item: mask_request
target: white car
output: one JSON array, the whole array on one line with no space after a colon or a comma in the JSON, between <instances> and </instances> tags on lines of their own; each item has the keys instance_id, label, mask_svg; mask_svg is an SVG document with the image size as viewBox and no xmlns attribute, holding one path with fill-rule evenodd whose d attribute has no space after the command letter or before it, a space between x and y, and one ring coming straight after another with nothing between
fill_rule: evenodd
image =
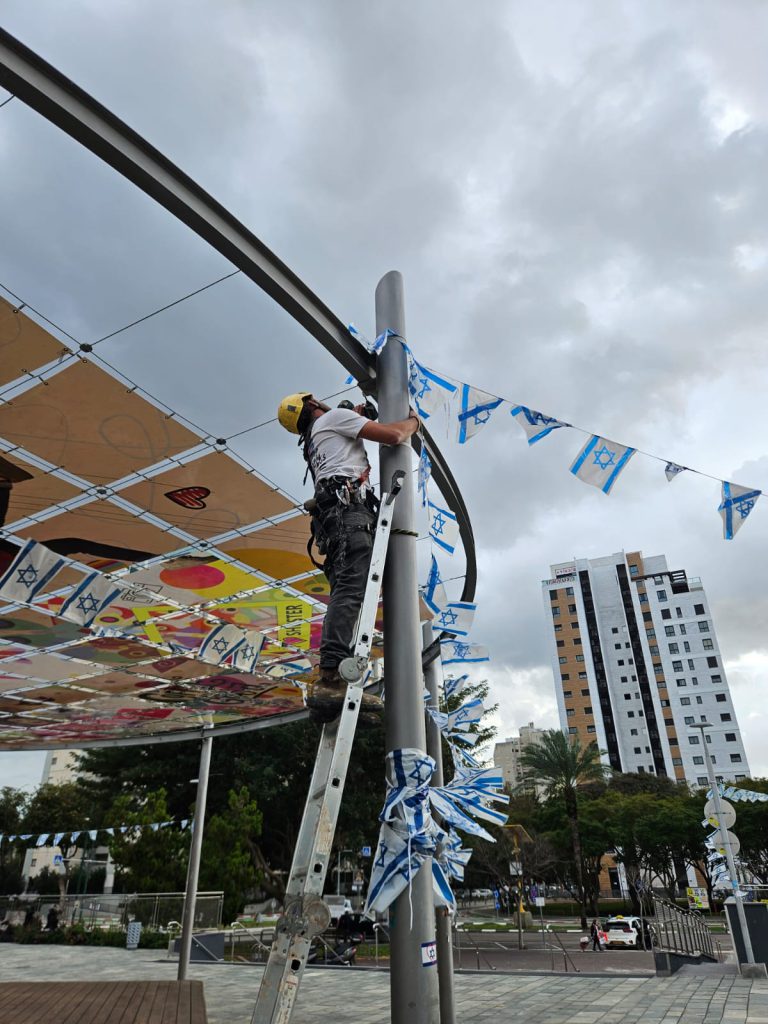
<instances>
[{"instance_id":1,"label":"white car","mask_svg":"<svg viewBox=\"0 0 768 1024\"><path fill-rule=\"evenodd\" d=\"M642 926L640 918L633 916L617 916L607 920L603 929L606 935L606 948L642 948L641 930Z\"/></svg>"}]
</instances>

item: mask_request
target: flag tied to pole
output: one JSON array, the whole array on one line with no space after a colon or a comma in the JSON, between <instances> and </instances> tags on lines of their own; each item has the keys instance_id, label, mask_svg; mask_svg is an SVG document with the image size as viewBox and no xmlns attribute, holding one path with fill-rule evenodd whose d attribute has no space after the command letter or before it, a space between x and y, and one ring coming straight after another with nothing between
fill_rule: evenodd
<instances>
[{"instance_id":1,"label":"flag tied to pole","mask_svg":"<svg viewBox=\"0 0 768 1024\"><path fill-rule=\"evenodd\" d=\"M409 358L409 373L408 388L414 405L419 416L425 420L440 407L446 404L457 390L456 385L420 364L405 345Z\"/></svg>"},{"instance_id":2,"label":"flag tied to pole","mask_svg":"<svg viewBox=\"0 0 768 1024\"><path fill-rule=\"evenodd\" d=\"M564 427L568 427L571 425L521 405L516 405L511 409L511 413L526 434L529 447L550 434L553 430Z\"/></svg>"},{"instance_id":3,"label":"flag tied to pole","mask_svg":"<svg viewBox=\"0 0 768 1024\"><path fill-rule=\"evenodd\" d=\"M426 508L428 501L427 486L431 477L432 466L425 442L422 441L421 450L417 470L417 485L422 501L422 506Z\"/></svg>"},{"instance_id":4,"label":"flag tied to pole","mask_svg":"<svg viewBox=\"0 0 768 1024\"><path fill-rule=\"evenodd\" d=\"M502 404L502 399L462 383L460 391L460 409L458 415L458 442L462 445L487 423L490 418L492 412Z\"/></svg>"},{"instance_id":5,"label":"flag tied to pole","mask_svg":"<svg viewBox=\"0 0 768 1024\"><path fill-rule=\"evenodd\" d=\"M410 885L427 858L434 855L445 834L431 818L429 785L435 766L434 760L423 752L413 747L391 751L387 756L387 794L384 807L379 817L382 823L372 871L365 911L383 911ZM448 880L439 864L433 860L433 887L436 902L452 906L456 905Z\"/></svg>"},{"instance_id":6,"label":"flag tied to pole","mask_svg":"<svg viewBox=\"0 0 768 1024\"><path fill-rule=\"evenodd\" d=\"M724 539L733 539L735 535L751 512L762 492L735 484L722 481L722 499L718 510L722 518Z\"/></svg>"},{"instance_id":7,"label":"flag tied to pole","mask_svg":"<svg viewBox=\"0 0 768 1024\"><path fill-rule=\"evenodd\" d=\"M445 838L439 846L437 857L440 866L446 876L459 882L463 882L466 866L472 856L473 850L463 847L461 837L453 828L449 828Z\"/></svg>"},{"instance_id":8,"label":"flag tied to pole","mask_svg":"<svg viewBox=\"0 0 768 1024\"><path fill-rule=\"evenodd\" d=\"M478 725L481 720L485 710L482 699L478 698L464 703L457 709L450 712L440 711L433 707L427 706L427 711L440 730L447 739L458 738L473 744L477 741L477 735L467 735L474 726Z\"/></svg>"},{"instance_id":9,"label":"flag tied to pole","mask_svg":"<svg viewBox=\"0 0 768 1024\"><path fill-rule=\"evenodd\" d=\"M673 462L667 462L665 469L665 474L668 481L670 482L674 479L681 473L685 471L686 467L677 464Z\"/></svg>"},{"instance_id":10,"label":"flag tied to pole","mask_svg":"<svg viewBox=\"0 0 768 1024\"><path fill-rule=\"evenodd\" d=\"M105 578L101 573L94 572L87 575L79 585L74 588L61 607L58 614L62 617L70 621L87 626L121 594L121 588L112 581Z\"/></svg>"},{"instance_id":11,"label":"flag tied to pole","mask_svg":"<svg viewBox=\"0 0 768 1024\"><path fill-rule=\"evenodd\" d=\"M9 602L29 603L39 594L44 593L52 579L65 565L65 559L57 555L41 544L31 540L26 542L0 579L0 596Z\"/></svg>"},{"instance_id":12,"label":"flag tied to pole","mask_svg":"<svg viewBox=\"0 0 768 1024\"><path fill-rule=\"evenodd\" d=\"M444 677L443 682L443 696L446 701L455 696L459 696L466 686L469 678L468 675L463 675L457 678L455 677Z\"/></svg>"},{"instance_id":13,"label":"flag tied to pole","mask_svg":"<svg viewBox=\"0 0 768 1024\"><path fill-rule=\"evenodd\" d=\"M636 449L621 445L594 434L577 456L571 467L571 473L586 483L599 488L604 494L609 494L618 477L634 454Z\"/></svg>"},{"instance_id":14,"label":"flag tied to pole","mask_svg":"<svg viewBox=\"0 0 768 1024\"><path fill-rule=\"evenodd\" d=\"M461 663L473 663L489 661L490 657L487 648L480 645L467 643L457 640L445 640L441 642L442 658L442 665Z\"/></svg>"},{"instance_id":15,"label":"flag tied to pole","mask_svg":"<svg viewBox=\"0 0 768 1024\"><path fill-rule=\"evenodd\" d=\"M435 811L440 815L442 822L494 843L493 836L474 819L478 819L502 826L507 820L507 815L491 806L493 802L508 803L508 794L499 791L503 786L503 773L495 766L471 770L452 780L447 786L433 788L429 790L430 801Z\"/></svg>"}]
</instances>

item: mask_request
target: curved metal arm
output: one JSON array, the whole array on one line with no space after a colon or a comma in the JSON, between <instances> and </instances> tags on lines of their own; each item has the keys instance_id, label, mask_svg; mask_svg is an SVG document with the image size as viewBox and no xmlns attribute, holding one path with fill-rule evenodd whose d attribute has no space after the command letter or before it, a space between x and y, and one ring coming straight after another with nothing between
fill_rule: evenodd
<instances>
[{"instance_id":1,"label":"curved metal arm","mask_svg":"<svg viewBox=\"0 0 768 1024\"><path fill-rule=\"evenodd\" d=\"M343 322L307 287L305 283L224 207L167 158L100 103L10 34L0 28L0 84L127 178L194 231L260 287L313 336L353 375L367 394L376 392L375 359L349 332ZM468 513L455 480L433 439L425 432L433 464L433 478L458 522L467 562L463 600L473 600L476 583L476 561L474 540ZM414 439L417 453L420 449L419 439Z\"/></svg>"}]
</instances>

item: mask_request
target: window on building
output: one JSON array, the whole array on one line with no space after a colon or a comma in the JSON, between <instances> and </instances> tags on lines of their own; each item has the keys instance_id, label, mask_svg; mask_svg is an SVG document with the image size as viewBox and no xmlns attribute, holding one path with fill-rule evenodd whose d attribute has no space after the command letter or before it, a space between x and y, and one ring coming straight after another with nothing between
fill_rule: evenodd
<instances>
[{"instance_id":1,"label":"window on building","mask_svg":"<svg viewBox=\"0 0 768 1024\"><path fill-rule=\"evenodd\" d=\"M624 683L628 682L628 677L626 676L621 676L620 679L620 681Z\"/></svg>"},{"instance_id":2,"label":"window on building","mask_svg":"<svg viewBox=\"0 0 768 1024\"><path fill-rule=\"evenodd\" d=\"M656 593L657 600L660 602L666 602L668 598L667 599L667 594L665 590L657 590Z\"/></svg>"},{"instance_id":3,"label":"window on building","mask_svg":"<svg viewBox=\"0 0 768 1024\"><path fill-rule=\"evenodd\" d=\"M563 656L562 656L558 658L559 664L566 664L567 662L567 657Z\"/></svg>"},{"instance_id":4,"label":"window on building","mask_svg":"<svg viewBox=\"0 0 768 1024\"><path fill-rule=\"evenodd\" d=\"M637 715L638 713L638 717L644 717L644 713L643 710L638 710Z\"/></svg>"},{"instance_id":5,"label":"window on building","mask_svg":"<svg viewBox=\"0 0 768 1024\"><path fill-rule=\"evenodd\" d=\"M687 633L686 625L683 623L679 623L681 624L678 624L679 631L681 635L686 635Z\"/></svg>"},{"instance_id":6,"label":"window on building","mask_svg":"<svg viewBox=\"0 0 768 1024\"><path fill-rule=\"evenodd\" d=\"M704 633L709 631L709 624L707 620L702 620L698 622L699 633L700 632Z\"/></svg>"},{"instance_id":7,"label":"window on building","mask_svg":"<svg viewBox=\"0 0 768 1024\"><path fill-rule=\"evenodd\" d=\"M588 734L592 734L596 733L596 726L594 725L588 725L587 728L587 732Z\"/></svg>"},{"instance_id":8,"label":"window on building","mask_svg":"<svg viewBox=\"0 0 768 1024\"><path fill-rule=\"evenodd\" d=\"M626 661L628 661L628 664L633 665L634 663L634 659L632 658L630 658Z\"/></svg>"},{"instance_id":9,"label":"window on building","mask_svg":"<svg viewBox=\"0 0 768 1024\"><path fill-rule=\"evenodd\" d=\"M630 576L635 577L639 575L639 566L636 564L631 564L629 567L630 572Z\"/></svg>"},{"instance_id":10,"label":"window on building","mask_svg":"<svg viewBox=\"0 0 768 1024\"><path fill-rule=\"evenodd\" d=\"M707 659L707 666L710 668L718 668L718 662L717 657L709 656Z\"/></svg>"},{"instance_id":11,"label":"window on building","mask_svg":"<svg viewBox=\"0 0 768 1024\"><path fill-rule=\"evenodd\" d=\"M552 610L552 616L555 618L560 617L561 613L561 611L559 607L552 607L551 612Z\"/></svg>"},{"instance_id":12,"label":"window on building","mask_svg":"<svg viewBox=\"0 0 768 1024\"><path fill-rule=\"evenodd\" d=\"M593 710L591 706L585 706L584 711L584 713L588 715L592 715L593 714Z\"/></svg>"},{"instance_id":13,"label":"window on building","mask_svg":"<svg viewBox=\"0 0 768 1024\"><path fill-rule=\"evenodd\" d=\"M579 671L578 676L579 679L586 679L587 677L587 672L585 671Z\"/></svg>"},{"instance_id":14,"label":"window on building","mask_svg":"<svg viewBox=\"0 0 768 1024\"><path fill-rule=\"evenodd\" d=\"M577 654L575 657L576 662L580 662L578 663L584 662L585 659L583 654Z\"/></svg>"},{"instance_id":15,"label":"window on building","mask_svg":"<svg viewBox=\"0 0 768 1024\"><path fill-rule=\"evenodd\" d=\"M615 650L621 650L621 643L615 643L614 648L615 646Z\"/></svg>"},{"instance_id":16,"label":"window on building","mask_svg":"<svg viewBox=\"0 0 768 1024\"><path fill-rule=\"evenodd\" d=\"M703 765L704 763L704 757L699 755L693 757L693 763L696 765Z\"/></svg>"},{"instance_id":17,"label":"window on building","mask_svg":"<svg viewBox=\"0 0 768 1024\"><path fill-rule=\"evenodd\" d=\"M590 692L591 691L587 688L585 689L581 689L581 695L584 696L589 696Z\"/></svg>"},{"instance_id":18,"label":"window on building","mask_svg":"<svg viewBox=\"0 0 768 1024\"><path fill-rule=\"evenodd\" d=\"M686 706L690 705L691 703L691 698L686 696L680 698L680 704Z\"/></svg>"},{"instance_id":19,"label":"window on building","mask_svg":"<svg viewBox=\"0 0 768 1024\"><path fill-rule=\"evenodd\" d=\"M697 615L701 615L705 614L704 608L704 604L694 604L694 613Z\"/></svg>"},{"instance_id":20,"label":"window on building","mask_svg":"<svg viewBox=\"0 0 768 1024\"><path fill-rule=\"evenodd\" d=\"M579 647L582 643L580 636L575 638L573 638L573 645L579 645Z\"/></svg>"},{"instance_id":21,"label":"window on building","mask_svg":"<svg viewBox=\"0 0 768 1024\"><path fill-rule=\"evenodd\" d=\"M559 638L556 642L556 646L559 648L563 648L565 645L565 641Z\"/></svg>"},{"instance_id":22,"label":"window on building","mask_svg":"<svg viewBox=\"0 0 768 1024\"><path fill-rule=\"evenodd\" d=\"M718 674L715 674L711 675L711 682L716 685L721 683L722 679L720 675Z\"/></svg>"},{"instance_id":23,"label":"window on building","mask_svg":"<svg viewBox=\"0 0 768 1024\"><path fill-rule=\"evenodd\" d=\"M574 604L569 604L568 607L568 612L572 614L576 614L577 610L577 606Z\"/></svg>"},{"instance_id":24,"label":"window on building","mask_svg":"<svg viewBox=\"0 0 768 1024\"><path fill-rule=\"evenodd\" d=\"M732 763L737 763L741 762L742 759L741 754L735 753L737 754L732 754L730 755L730 759Z\"/></svg>"},{"instance_id":25,"label":"window on building","mask_svg":"<svg viewBox=\"0 0 768 1024\"><path fill-rule=\"evenodd\" d=\"M662 609L661 612L661 616L663 620L666 620L671 618L671 610L669 609Z\"/></svg>"},{"instance_id":26,"label":"window on building","mask_svg":"<svg viewBox=\"0 0 768 1024\"><path fill-rule=\"evenodd\" d=\"M689 671L693 671L695 668L695 663L693 659L687 659L687 662Z\"/></svg>"},{"instance_id":27,"label":"window on building","mask_svg":"<svg viewBox=\"0 0 768 1024\"><path fill-rule=\"evenodd\" d=\"M688 737L689 744L694 745L699 745L700 741L700 737L694 735Z\"/></svg>"},{"instance_id":28,"label":"window on building","mask_svg":"<svg viewBox=\"0 0 768 1024\"><path fill-rule=\"evenodd\" d=\"M650 652L652 656L658 656L659 654L659 649L657 645L650 645Z\"/></svg>"},{"instance_id":29,"label":"window on building","mask_svg":"<svg viewBox=\"0 0 768 1024\"><path fill-rule=\"evenodd\" d=\"M644 622L651 622L652 620L652 615L650 611L644 611L642 614L642 618Z\"/></svg>"},{"instance_id":30,"label":"window on building","mask_svg":"<svg viewBox=\"0 0 768 1024\"><path fill-rule=\"evenodd\" d=\"M564 698L571 698L572 696L572 691L570 690L564 690L563 693Z\"/></svg>"},{"instance_id":31,"label":"window on building","mask_svg":"<svg viewBox=\"0 0 768 1024\"><path fill-rule=\"evenodd\" d=\"M566 713L567 717L571 717L575 716L575 709L571 708L567 708L569 709L566 709Z\"/></svg>"},{"instance_id":32,"label":"window on building","mask_svg":"<svg viewBox=\"0 0 768 1024\"><path fill-rule=\"evenodd\" d=\"M551 601L556 601L558 598L558 591L554 590L550 590L550 597Z\"/></svg>"},{"instance_id":33,"label":"window on building","mask_svg":"<svg viewBox=\"0 0 768 1024\"><path fill-rule=\"evenodd\" d=\"M555 633L563 631L562 630L562 624L554 624L553 628Z\"/></svg>"},{"instance_id":34,"label":"window on building","mask_svg":"<svg viewBox=\"0 0 768 1024\"><path fill-rule=\"evenodd\" d=\"M683 645L685 654L686 653L690 653L691 649L689 641L685 641Z\"/></svg>"},{"instance_id":35,"label":"window on building","mask_svg":"<svg viewBox=\"0 0 768 1024\"><path fill-rule=\"evenodd\" d=\"M698 678L695 676L691 676L691 681L693 686L697 686L698 684Z\"/></svg>"},{"instance_id":36,"label":"window on building","mask_svg":"<svg viewBox=\"0 0 768 1024\"><path fill-rule=\"evenodd\" d=\"M725 733L725 741L728 742L736 742L736 734L734 733Z\"/></svg>"},{"instance_id":37,"label":"window on building","mask_svg":"<svg viewBox=\"0 0 768 1024\"><path fill-rule=\"evenodd\" d=\"M703 649L706 651L710 651L714 649L713 639L708 638L704 638L702 641Z\"/></svg>"},{"instance_id":38,"label":"window on building","mask_svg":"<svg viewBox=\"0 0 768 1024\"><path fill-rule=\"evenodd\" d=\"M576 621L571 621L570 624L570 628L573 629L578 629L578 622Z\"/></svg>"},{"instance_id":39,"label":"window on building","mask_svg":"<svg viewBox=\"0 0 768 1024\"><path fill-rule=\"evenodd\" d=\"M683 616L683 612L681 608L676 606L675 609L676 614L678 618L682 618Z\"/></svg>"},{"instance_id":40,"label":"window on building","mask_svg":"<svg viewBox=\"0 0 768 1024\"><path fill-rule=\"evenodd\" d=\"M695 699L696 699L696 703L700 705L703 703L703 700L701 696L697 695Z\"/></svg>"},{"instance_id":41,"label":"window on building","mask_svg":"<svg viewBox=\"0 0 768 1024\"><path fill-rule=\"evenodd\" d=\"M720 718L722 722L729 722L733 719L730 713L721 713Z\"/></svg>"},{"instance_id":42,"label":"window on building","mask_svg":"<svg viewBox=\"0 0 768 1024\"><path fill-rule=\"evenodd\" d=\"M669 637L675 635L675 629L674 625L666 625L665 628L665 635Z\"/></svg>"},{"instance_id":43,"label":"window on building","mask_svg":"<svg viewBox=\"0 0 768 1024\"><path fill-rule=\"evenodd\" d=\"M656 675L663 675L663 667L660 665L655 665L654 667L654 671ZM660 684L664 681L662 680L661 679Z\"/></svg>"},{"instance_id":44,"label":"window on building","mask_svg":"<svg viewBox=\"0 0 768 1024\"><path fill-rule=\"evenodd\" d=\"M673 726L674 722L672 718L665 718L664 721L665 726Z\"/></svg>"},{"instance_id":45,"label":"window on building","mask_svg":"<svg viewBox=\"0 0 768 1024\"><path fill-rule=\"evenodd\" d=\"M668 644L669 652L671 654L679 654L679 644L675 642Z\"/></svg>"},{"instance_id":46,"label":"window on building","mask_svg":"<svg viewBox=\"0 0 768 1024\"><path fill-rule=\"evenodd\" d=\"M681 660L676 660L672 662L673 671L678 672L683 671L683 664Z\"/></svg>"},{"instance_id":47,"label":"window on building","mask_svg":"<svg viewBox=\"0 0 768 1024\"><path fill-rule=\"evenodd\" d=\"M617 665L622 666L625 664L624 660L622 659L618 659L617 661Z\"/></svg>"},{"instance_id":48,"label":"window on building","mask_svg":"<svg viewBox=\"0 0 768 1024\"><path fill-rule=\"evenodd\" d=\"M707 785L708 783L708 778L703 776L699 776L698 778L697 776L697 784L702 787Z\"/></svg>"},{"instance_id":49,"label":"window on building","mask_svg":"<svg viewBox=\"0 0 768 1024\"><path fill-rule=\"evenodd\" d=\"M662 708L666 708L670 707L670 701L667 699L663 699L659 702Z\"/></svg>"},{"instance_id":50,"label":"window on building","mask_svg":"<svg viewBox=\"0 0 768 1024\"><path fill-rule=\"evenodd\" d=\"M673 758L672 761L673 766L682 766L683 762L682 758Z\"/></svg>"},{"instance_id":51,"label":"window on building","mask_svg":"<svg viewBox=\"0 0 768 1024\"><path fill-rule=\"evenodd\" d=\"M574 591L573 587L566 587L566 588L565 592L567 596L572 596L574 595Z\"/></svg>"},{"instance_id":52,"label":"window on building","mask_svg":"<svg viewBox=\"0 0 768 1024\"><path fill-rule=\"evenodd\" d=\"M612 627L611 630L612 634L618 634L619 631L617 627Z\"/></svg>"},{"instance_id":53,"label":"window on building","mask_svg":"<svg viewBox=\"0 0 768 1024\"><path fill-rule=\"evenodd\" d=\"M568 728L568 733L572 735L577 733L577 728L574 726L572 726Z\"/></svg>"},{"instance_id":54,"label":"window on building","mask_svg":"<svg viewBox=\"0 0 768 1024\"><path fill-rule=\"evenodd\" d=\"M634 747L634 753L636 754L640 754L643 752L642 751L641 747Z\"/></svg>"},{"instance_id":55,"label":"window on building","mask_svg":"<svg viewBox=\"0 0 768 1024\"><path fill-rule=\"evenodd\" d=\"M638 596L640 605L649 603L648 602L648 597L647 593L640 593Z\"/></svg>"},{"instance_id":56,"label":"window on building","mask_svg":"<svg viewBox=\"0 0 768 1024\"><path fill-rule=\"evenodd\" d=\"M686 725L690 725L694 724L695 720L695 716L687 716L683 719Z\"/></svg>"},{"instance_id":57,"label":"window on building","mask_svg":"<svg viewBox=\"0 0 768 1024\"><path fill-rule=\"evenodd\" d=\"M631 694L629 693L625 693L624 695L624 699L627 700L631 700Z\"/></svg>"},{"instance_id":58,"label":"window on building","mask_svg":"<svg viewBox=\"0 0 768 1024\"><path fill-rule=\"evenodd\" d=\"M651 639L655 639L656 636L655 629L651 628L652 629L648 629L647 628L646 635L649 640Z\"/></svg>"},{"instance_id":59,"label":"window on building","mask_svg":"<svg viewBox=\"0 0 768 1024\"><path fill-rule=\"evenodd\" d=\"M561 680L565 681L570 679L569 673L561 673Z\"/></svg>"},{"instance_id":60,"label":"window on building","mask_svg":"<svg viewBox=\"0 0 768 1024\"><path fill-rule=\"evenodd\" d=\"M643 774L645 773L645 769L644 766L638 766L638 768L637 770L639 774Z\"/></svg>"},{"instance_id":61,"label":"window on building","mask_svg":"<svg viewBox=\"0 0 768 1024\"><path fill-rule=\"evenodd\" d=\"M633 736L637 736L638 734L638 730L635 728L634 728L630 730L630 734Z\"/></svg>"},{"instance_id":62,"label":"window on building","mask_svg":"<svg viewBox=\"0 0 768 1024\"><path fill-rule=\"evenodd\" d=\"M637 681L637 677L636 675L632 675L631 678L632 681L635 682Z\"/></svg>"},{"instance_id":63,"label":"window on building","mask_svg":"<svg viewBox=\"0 0 768 1024\"><path fill-rule=\"evenodd\" d=\"M627 712L628 717L635 717L635 715L634 711L631 711Z\"/></svg>"}]
</instances>

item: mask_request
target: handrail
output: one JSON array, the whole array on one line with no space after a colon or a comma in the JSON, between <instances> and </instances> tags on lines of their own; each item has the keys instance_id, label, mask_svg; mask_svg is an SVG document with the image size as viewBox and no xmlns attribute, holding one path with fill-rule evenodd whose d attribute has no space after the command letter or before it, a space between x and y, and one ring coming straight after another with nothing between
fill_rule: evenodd
<instances>
[{"instance_id":1,"label":"handrail","mask_svg":"<svg viewBox=\"0 0 768 1024\"><path fill-rule=\"evenodd\" d=\"M6 31L0 28L0 85L50 121L128 179L195 232L261 288L315 338L352 374L366 393L376 393L376 359L350 333L343 323L288 266L223 206L151 144L90 95ZM456 515L466 559L466 571L462 600L471 601L475 594L477 571L473 532L464 500L443 456L431 436L424 430L432 461L432 476L451 510Z\"/></svg>"}]
</instances>

